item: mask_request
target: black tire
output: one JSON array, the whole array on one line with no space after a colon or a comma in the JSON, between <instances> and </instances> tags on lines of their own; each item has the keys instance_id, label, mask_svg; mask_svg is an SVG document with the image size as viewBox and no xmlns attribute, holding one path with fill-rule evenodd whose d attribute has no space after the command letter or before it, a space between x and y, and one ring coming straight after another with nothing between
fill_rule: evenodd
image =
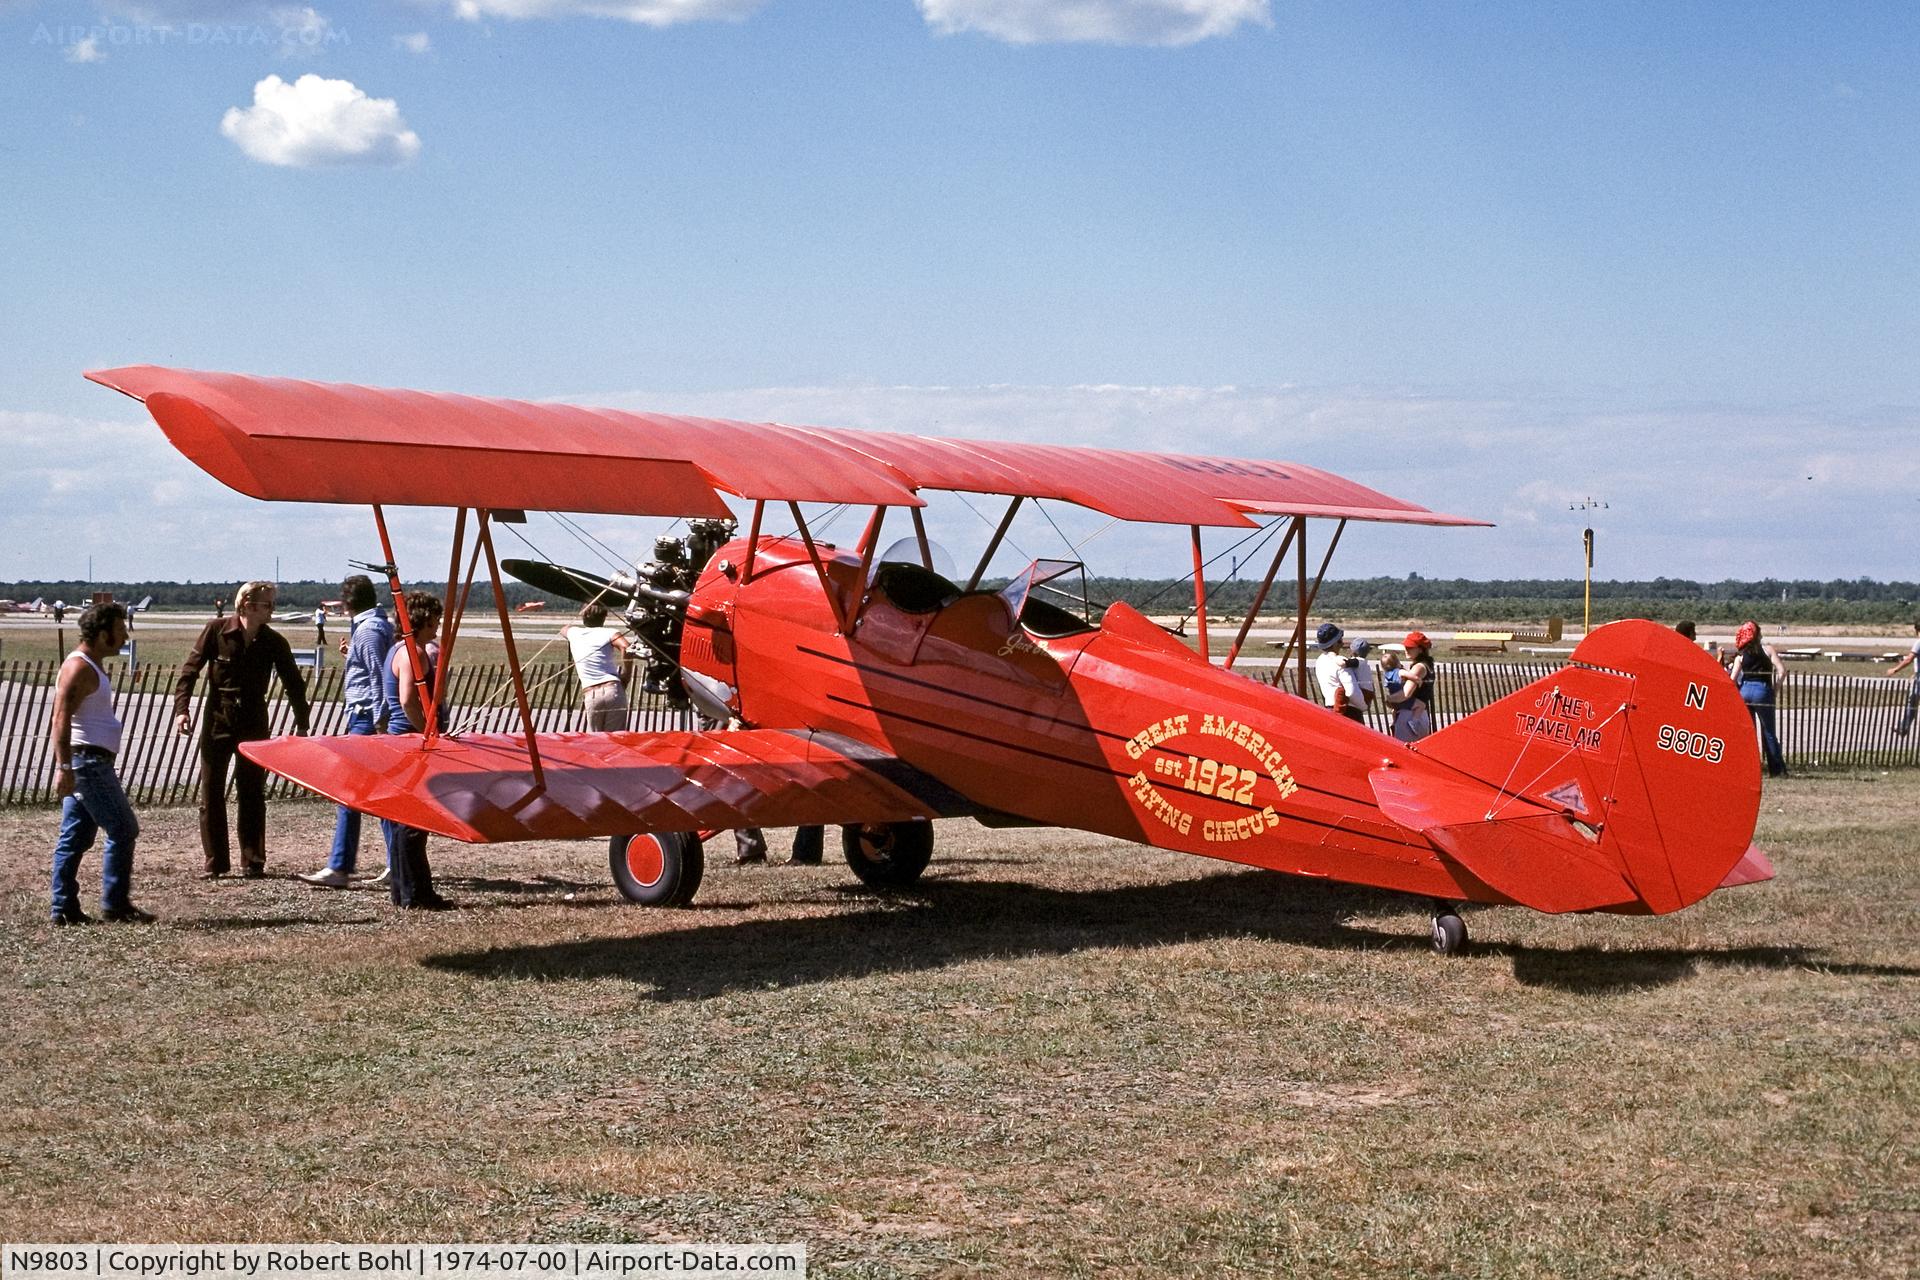
<instances>
[{"instance_id":1,"label":"black tire","mask_svg":"<svg viewBox=\"0 0 1920 1280\"><path fill-rule=\"evenodd\" d=\"M896 888L911 884L918 879L930 861L933 845L933 830L929 821L911 820L903 822L847 825L842 828L842 847L847 864L864 883L879 888Z\"/></svg>"},{"instance_id":2,"label":"black tire","mask_svg":"<svg viewBox=\"0 0 1920 1280\"><path fill-rule=\"evenodd\" d=\"M1431 939L1433 950L1438 954L1452 956L1464 953L1468 943L1468 935L1466 927L1460 916L1450 912L1435 914L1432 921Z\"/></svg>"},{"instance_id":3,"label":"black tire","mask_svg":"<svg viewBox=\"0 0 1920 1280\"><path fill-rule=\"evenodd\" d=\"M696 833L658 833L654 834L611 837L609 851L611 876L618 890L629 901L640 905L678 907L690 903L701 882L704 870L704 850Z\"/></svg>"}]
</instances>

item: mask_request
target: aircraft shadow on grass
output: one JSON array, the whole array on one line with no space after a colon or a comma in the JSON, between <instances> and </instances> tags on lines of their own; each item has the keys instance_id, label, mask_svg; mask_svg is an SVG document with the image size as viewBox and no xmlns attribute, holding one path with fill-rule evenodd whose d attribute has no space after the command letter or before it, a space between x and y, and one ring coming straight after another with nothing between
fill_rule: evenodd
<instances>
[{"instance_id":1,"label":"aircraft shadow on grass","mask_svg":"<svg viewBox=\"0 0 1920 1280\"><path fill-rule=\"evenodd\" d=\"M1409 901L1404 895L1254 872L1227 872L1178 883L1068 893L1019 883L932 879L846 915L701 924L701 915L738 909L727 903L702 904L687 911L691 926L642 936L492 948L427 957L429 967L489 977L561 981L615 977L642 984L657 1001L701 1000L736 992L775 989L881 974L929 971L988 957L1063 955L1098 947L1141 948L1221 938L1250 938L1335 950L1427 950L1424 920L1410 920L1405 932L1386 932L1349 923L1358 913L1406 911ZM1846 975L1920 976L1920 970L1823 963L1818 948L1780 947L1614 950L1585 947L1562 949L1493 944L1465 964L1507 956L1519 981L1582 995L1600 995L1671 984L1715 965L1818 969ZM869 890L848 886L843 895L869 901Z\"/></svg>"}]
</instances>

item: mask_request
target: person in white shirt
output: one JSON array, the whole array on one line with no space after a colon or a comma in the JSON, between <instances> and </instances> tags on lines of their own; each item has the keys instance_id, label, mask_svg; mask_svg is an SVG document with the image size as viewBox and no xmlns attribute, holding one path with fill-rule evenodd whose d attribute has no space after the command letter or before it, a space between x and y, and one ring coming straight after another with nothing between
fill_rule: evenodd
<instances>
[{"instance_id":1,"label":"person in white shirt","mask_svg":"<svg viewBox=\"0 0 1920 1280\"><path fill-rule=\"evenodd\" d=\"M1356 722L1363 722L1363 697L1355 672L1357 663L1345 653L1344 632L1336 625L1327 621L1316 632L1315 647L1321 651L1315 663L1315 670L1326 707Z\"/></svg>"},{"instance_id":2,"label":"person in white shirt","mask_svg":"<svg viewBox=\"0 0 1920 1280\"><path fill-rule=\"evenodd\" d=\"M150 923L156 918L130 901L133 852L141 828L116 774L115 760L122 743L122 723L114 707L113 690L102 662L123 649L127 639L127 608L111 602L89 606L79 618L80 644L62 664L54 693L50 735L56 773L55 794L61 802L61 824L52 860L51 922L59 927L94 923L80 906L77 873L82 857L102 830L106 835L102 874L102 917L111 922Z\"/></svg>"},{"instance_id":3,"label":"person in white shirt","mask_svg":"<svg viewBox=\"0 0 1920 1280\"><path fill-rule=\"evenodd\" d=\"M606 608L597 601L588 604L580 611L581 624L567 624L560 633L568 642L581 686L588 732L625 730L628 726L628 706L622 670L627 651L628 637L626 628L605 626Z\"/></svg>"},{"instance_id":4,"label":"person in white shirt","mask_svg":"<svg viewBox=\"0 0 1920 1280\"><path fill-rule=\"evenodd\" d=\"M1910 731L1916 716L1916 710L1920 708L1920 638L1915 638L1909 653L1900 659L1889 671L1888 675L1895 675L1911 664L1916 668L1904 713L1892 732L1903 737ZM1916 637L1920 636L1920 620L1914 623Z\"/></svg>"}]
</instances>

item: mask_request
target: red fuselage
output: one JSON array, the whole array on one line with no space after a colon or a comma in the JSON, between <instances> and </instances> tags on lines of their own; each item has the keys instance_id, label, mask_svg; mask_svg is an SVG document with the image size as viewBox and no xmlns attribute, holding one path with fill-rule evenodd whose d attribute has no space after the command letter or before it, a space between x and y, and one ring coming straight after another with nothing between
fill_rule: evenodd
<instances>
[{"instance_id":1,"label":"red fuselage","mask_svg":"<svg viewBox=\"0 0 1920 1280\"><path fill-rule=\"evenodd\" d=\"M694 592L682 654L687 667L735 687L740 717L750 726L812 729L846 735L898 756L991 812L1270 869L1364 883L1442 898L1508 901L1440 857L1428 840L1382 814L1367 775L1385 765L1411 770L1440 769L1387 737L1269 685L1214 666L1126 605L1114 605L1098 628L1075 629L1056 611L1027 610L1029 626L1013 617L1009 600L990 592L962 593L920 570L889 568L864 584L857 556L823 546L819 553L841 607L838 616L802 543L763 538L745 583L747 543L734 542L717 553Z\"/></svg>"}]
</instances>

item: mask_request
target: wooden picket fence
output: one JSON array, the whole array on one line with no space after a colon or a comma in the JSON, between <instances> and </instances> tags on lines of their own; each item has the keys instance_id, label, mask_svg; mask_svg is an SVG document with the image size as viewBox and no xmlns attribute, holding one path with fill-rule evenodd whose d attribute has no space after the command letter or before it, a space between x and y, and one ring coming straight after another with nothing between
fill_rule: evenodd
<instances>
[{"instance_id":1,"label":"wooden picket fence","mask_svg":"<svg viewBox=\"0 0 1920 1280\"><path fill-rule=\"evenodd\" d=\"M1894 734L1912 686L1905 678L1790 672L1781 693L1777 725L1790 767L1805 769L1920 767L1920 729L1905 737ZM125 731L118 772L133 802L143 806L187 804L198 796L199 770L196 743L202 698L193 699L194 729L184 737L172 730L173 667L149 664L131 672L123 661L108 665ZM54 801L49 729L52 687L58 664L50 660L0 662L0 806L47 805ZM1496 701L1559 667L1551 661L1438 663L1438 722L1442 726ZM519 717L507 668L504 663L460 667L450 689L456 731L517 732ZM585 725L572 664L534 664L525 671L536 728L542 732L577 731ZM319 734L342 733L346 711L340 698L341 670L332 667L309 675L312 732ZM635 695L631 725L641 731L692 729L693 717L645 695ZM291 708L276 692L270 707L274 733L292 729ZM305 794L276 776L268 783L272 797ZM1369 711L1369 724L1385 733L1389 721L1383 704ZM1278 674L1279 686L1297 693L1297 670Z\"/></svg>"},{"instance_id":2,"label":"wooden picket fence","mask_svg":"<svg viewBox=\"0 0 1920 1280\"><path fill-rule=\"evenodd\" d=\"M136 806L192 804L199 789L198 732L204 699L195 691L191 732L184 736L174 732L172 687L177 673L174 667L150 664L131 670L125 662L109 661L107 668L124 731L117 772ZM49 734L52 688L59 665L51 660L0 663L0 806L53 804L52 754ZM449 690L453 729L466 732L516 732L521 724L507 665L499 663L456 667ZM568 732L585 728L579 688L572 664L534 664L524 670L536 728L542 732ZM345 708L341 698L342 671L337 667L307 673L311 731L316 734L344 733ZM661 731L693 728L694 718L636 690L630 723L637 730ZM270 703L270 724L275 734L293 730L292 709L276 689ZM281 797L307 794L284 779L272 776L268 795Z\"/></svg>"},{"instance_id":3,"label":"wooden picket fence","mask_svg":"<svg viewBox=\"0 0 1920 1280\"><path fill-rule=\"evenodd\" d=\"M1789 670L1776 705L1776 728L1790 769L1829 770L1920 766L1920 726L1904 737L1894 733L1913 685L1907 678L1811 673ZM1439 705L1434 709L1437 729L1489 705L1560 668L1562 664L1549 660L1498 662L1439 662L1436 669ZM1392 720L1382 700L1367 711L1367 723L1384 733ZM1276 673L1276 685L1290 692L1299 692L1297 667ZM1384 687L1376 664L1376 688Z\"/></svg>"}]
</instances>

